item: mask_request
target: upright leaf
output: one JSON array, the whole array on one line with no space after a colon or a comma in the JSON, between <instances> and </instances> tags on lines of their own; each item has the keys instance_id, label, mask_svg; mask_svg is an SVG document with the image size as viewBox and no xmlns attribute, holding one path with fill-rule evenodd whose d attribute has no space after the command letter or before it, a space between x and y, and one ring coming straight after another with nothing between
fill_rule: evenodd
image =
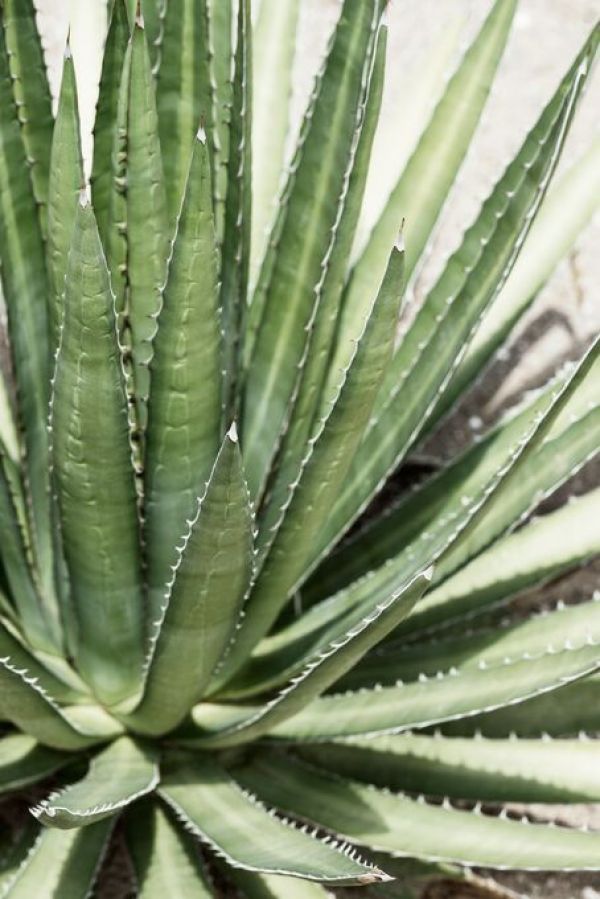
<instances>
[{"instance_id":1,"label":"upright leaf","mask_svg":"<svg viewBox=\"0 0 600 899\"><path fill-rule=\"evenodd\" d=\"M52 140L48 194L48 228L47 249L48 269L51 293L49 301L51 338L51 348L55 352L58 346L63 316L63 303L68 255L71 243L79 195L85 184L81 146L79 114L75 70L69 45L67 45L64 61L57 117Z\"/></svg>"},{"instance_id":2,"label":"upright leaf","mask_svg":"<svg viewBox=\"0 0 600 899\"><path fill-rule=\"evenodd\" d=\"M194 136L203 122L209 130L211 123L211 101L209 85L207 26L207 0L168 0L163 26L164 30L157 79L157 103L160 139L164 164L169 217L173 221L179 209L189 165Z\"/></svg>"},{"instance_id":3,"label":"upright leaf","mask_svg":"<svg viewBox=\"0 0 600 899\"><path fill-rule=\"evenodd\" d=\"M154 356L150 365L151 385L146 450L145 488L145 536L151 620L159 618L167 584L172 575L171 567L177 559L176 545L186 530L186 522L194 513L198 496L202 495L220 445L222 389L216 248L209 158L204 136L201 132L196 141L187 183L185 199L178 222L154 345Z\"/></svg>"},{"instance_id":4,"label":"upright leaf","mask_svg":"<svg viewBox=\"0 0 600 899\"><path fill-rule=\"evenodd\" d=\"M344 853L273 815L233 781L226 772L208 757L195 761L182 759L167 772L159 792L188 829L212 848L232 866L250 871L283 874L335 884L364 884L381 882L388 879L382 872Z\"/></svg>"},{"instance_id":5,"label":"upright leaf","mask_svg":"<svg viewBox=\"0 0 600 899\"><path fill-rule=\"evenodd\" d=\"M403 172L395 186L377 223L353 271L345 300L344 317L338 340L340 352L346 352L345 347L360 330L360 321L381 284L388 256L402 222L404 219L407 251L407 278L411 276L429 238L469 147L493 82L510 30L516 7L516 0L497 0L483 26L448 85Z\"/></svg>"},{"instance_id":6,"label":"upright leaf","mask_svg":"<svg viewBox=\"0 0 600 899\"><path fill-rule=\"evenodd\" d=\"M36 11L33 0L4 0L2 14L2 21L9 58L15 100L36 203L38 207L42 232L46 234L46 213L53 121L51 99L42 45L36 22Z\"/></svg>"},{"instance_id":7,"label":"upright leaf","mask_svg":"<svg viewBox=\"0 0 600 899\"><path fill-rule=\"evenodd\" d=\"M242 329L245 323L250 261L252 198L252 59L250 5L249 0L239 0L238 7L237 41L234 65L229 141L229 153L222 253L221 284L220 294L223 324L226 417L231 418L237 414Z\"/></svg>"},{"instance_id":8,"label":"upright leaf","mask_svg":"<svg viewBox=\"0 0 600 899\"><path fill-rule=\"evenodd\" d=\"M208 44L209 74L212 128L208 134L212 147L213 169L213 183L215 218L218 240L222 241L224 224L224 208L228 177L227 166L230 142L229 123L230 108L232 103L233 51L232 43L233 35L233 0L207 0L206 7L208 19Z\"/></svg>"},{"instance_id":9,"label":"upright leaf","mask_svg":"<svg viewBox=\"0 0 600 899\"><path fill-rule=\"evenodd\" d=\"M13 82L5 28L0 28L0 249L2 288L7 314L13 367L19 387L19 424L24 431L28 482L32 499L31 509L44 591L44 601L49 618L54 620L52 639L59 644L57 631L58 609L54 596L48 468L48 440L46 428L50 366L47 303L48 288L44 260L44 250L34 195L28 173L27 154L23 140L13 90Z\"/></svg>"},{"instance_id":10,"label":"upright leaf","mask_svg":"<svg viewBox=\"0 0 600 899\"><path fill-rule=\"evenodd\" d=\"M263 257L269 227L274 211L285 159L286 140L290 123L290 103L292 91L292 75L300 0L266 0L260 5L254 33L255 55L253 89L255 98L252 134L254 150L252 185L253 202L252 225L251 277L255 279Z\"/></svg>"},{"instance_id":11,"label":"upright leaf","mask_svg":"<svg viewBox=\"0 0 600 899\"><path fill-rule=\"evenodd\" d=\"M499 292L512 268L556 166L576 107L597 49L599 30L591 35L518 153L484 204L479 215L429 294L402 342L387 373L369 429L355 457L344 489L324 531L322 547L330 546L352 523L404 457L423 429L458 364L481 317Z\"/></svg>"},{"instance_id":12,"label":"upright leaf","mask_svg":"<svg viewBox=\"0 0 600 899\"><path fill-rule=\"evenodd\" d=\"M32 814L46 826L61 829L88 827L98 821L113 816L137 800L154 790L159 781L158 763L155 754L152 750L137 744L128 737L124 736L110 744L92 759L87 774L80 780L57 792L53 792L49 797L31 810Z\"/></svg>"},{"instance_id":13,"label":"upright leaf","mask_svg":"<svg viewBox=\"0 0 600 899\"><path fill-rule=\"evenodd\" d=\"M264 300L255 294L253 302L264 308L247 377L244 399L242 440L251 493L255 497L262 492L295 389L299 367L305 354L310 326L320 295L320 286L329 261L332 240L345 192L345 181L355 139L356 110L361 101L364 68L382 10L381 0L372 0L359 4L347 1L343 8L323 78L319 83L317 100L312 109L298 164L293 167L287 189L288 198L281 212L281 220L277 226L277 249L271 272L269 259L265 261L265 277L259 281L257 292L265 291Z\"/></svg>"},{"instance_id":14,"label":"upright leaf","mask_svg":"<svg viewBox=\"0 0 600 899\"><path fill-rule=\"evenodd\" d=\"M92 209L83 196L78 209L68 268L64 323L57 360L51 418L54 472L66 557L71 579L73 609L79 628L78 663L82 673L101 700L112 704L132 694L139 682L143 655L143 608L141 592L139 532L124 380L116 332L114 302L109 276Z\"/></svg>"},{"instance_id":15,"label":"upright leaf","mask_svg":"<svg viewBox=\"0 0 600 899\"><path fill-rule=\"evenodd\" d=\"M232 639L252 574L252 515L242 468L236 432L231 429L218 456L204 495L197 503L196 515L188 524L172 579L166 590L160 617L154 624L143 699L131 718L133 727L142 733L161 734L173 729L185 716L202 695L214 670Z\"/></svg>"},{"instance_id":16,"label":"upright leaf","mask_svg":"<svg viewBox=\"0 0 600 899\"><path fill-rule=\"evenodd\" d=\"M104 51L98 101L94 129L94 153L91 180L93 204L98 224L99 232L105 247L108 248L108 237L112 172L112 154L116 139L117 117L120 85L130 31L126 4L126 0L116 0L112 5L109 27Z\"/></svg>"},{"instance_id":17,"label":"upright leaf","mask_svg":"<svg viewBox=\"0 0 600 899\"><path fill-rule=\"evenodd\" d=\"M183 828L176 826L159 803L147 801L135 804L129 812L126 821L127 844L132 856L139 899L162 899L168 895L180 899L209 899L214 895L209 887L200 854L194 839L183 832Z\"/></svg>"},{"instance_id":18,"label":"upright leaf","mask_svg":"<svg viewBox=\"0 0 600 899\"><path fill-rule=\"evenodd\" d=\"M353 454L367 423L380 382L391 355L399 300L397 289L398 272L402 271L402 252L394 251L390 260L389 273L358 346L349 370L344 375L337 399L327 418L322 421L314 434L301 472L296 482L290 485L288 496L279 510L272 507L273 518L263 521L259 535L259 550L262 554L263 566L249 601L244 619L224 668L223 677L231 673L250 653L260 638L265 635L312 562L315 537L343 483Z\"/></svg>"},{"instance_id":19,"label":"upright leaf","mask_svg":"<svg viewBox=\"0 0 600 899\"><path fill-rule=\"evenodd\" d=\"M37 899L84 899L89 896L105 853L113 822L103 821L89 827L67 831L42 828L32 850L18 870L6 893L1 895L15 899L30 899L35 895Z\"/></svg>"},{"instance_id":20,"label":"upright leaf","mask_svg":"<svg viewBox=\"0 0 600 899\"><path fill-rule=\"evenodd\" d=\"M365 190L368 166L375 129L381 105L387 42L387 29L381 28L373 62L373 71L367 68L364 74L364 91L357 115L355 146L352 158L352 170L347 172L347 191L342 206L326 274L320 287L320 298L301 374L298 379L294 399L282 437L275 470L269 482L265 516L280 508L299 473L308 450L311 433L318 430L320 420L328 413L339 387L340 373L346 369L352 356L353 344L342 364L333 363L330 369L330 378L326 379L333 338L338 321L343 288L350 254ZM395 264L388 278L385 289L395 293L398 302L403 292L403 267Z\"/></svg>"},{"instance_id":21,"label":"upright leaf","mask_svg":"<svg viewBox=\"0 0 600 899\"><path fill-rule=\"evenodd\" d=\"M166 11L168 0L141 0L141 9L144 21L148 42L149 51L153 69L155 73L159 71L160 65L164 35Z\"/></svg>"}]
</instances>

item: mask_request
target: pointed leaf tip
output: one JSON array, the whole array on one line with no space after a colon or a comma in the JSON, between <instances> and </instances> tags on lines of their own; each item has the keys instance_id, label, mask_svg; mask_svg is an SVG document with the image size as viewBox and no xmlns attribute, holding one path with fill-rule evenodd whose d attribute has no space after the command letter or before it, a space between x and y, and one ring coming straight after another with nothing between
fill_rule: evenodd
<instances>
[{"instance_id":1,"label":"pointed leaf tip","mask_svg":"<svg viewBox=\"0 0 600 899\"><path fill-rule=\"evenodd\" d=\"M79 195L79 204L82 208L86 208L90 205L90 201L88 193L87 188L81 188Z\"/></svg>"},{"instance_id":2,"label":"pointed leaf tip","mask_svg":"<svg viewBox=\"0 0 600 899\"><path fill-rule=\"evenodd\" d=\"M231 442L236 443L238 442L238 431L236 422L233 422L229 430L227 435Z\"/></svg>"},{"instance_id":3,"label":"pointed leaf tip","mask_svg":"<svg viewBox=\"0 0 600 899\"><path fill-rule=\"evenodd\" d=\"M201 123L198 129L196 137L197 137L197 140L203 144L206 144L206 132L204 127L202 123Z\"/></svg>"}]
</instances>

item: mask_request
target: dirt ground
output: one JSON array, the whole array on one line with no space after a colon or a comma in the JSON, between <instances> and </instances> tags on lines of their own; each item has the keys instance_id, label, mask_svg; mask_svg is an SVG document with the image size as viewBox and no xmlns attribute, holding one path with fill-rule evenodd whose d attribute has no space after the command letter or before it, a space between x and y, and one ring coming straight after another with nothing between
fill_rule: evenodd
<instances>
[{"instance_id":1,"label":"dirt ground","mask_svg":"<svg viewBox=\"0 0 600 899\"><path fill-rule=\"evenodd\" d=\"M418 282L421 291L432 279L510 155L514 152L600 12L600 0L521 0L510 44L478 134L440 223L431 255ZM597 250L600 238L600 222L597 216L540 296L509 357L496 363L459 413L429 449L440 457L448 457L466 441L474 414L485 423L524 388L540 383L561 358L572 356L600 326L600 257ZM448 72L489 8L488 0L392 0L388 10L390 29L390 64L383 114L386 125L377 150L378 172L389 172L371 183L363 233L367 232L434 101L420 109L409 102L433 48L445 45ZM69 15L73 15L72 39L83 109L84 142L88 152L105 11L102 0L36 0L41 16L49 62L55 85L58 79ZM302 0L298 47L297 87L293 105L297 116L339 5L338 0ZM600 875L493 874L509 895L531 899L600 899ZM589 145L600 100L600 78L597 72L567 145L564 164L576 158ZM600 565L595 565L526 600L539 606L560 598L573 602L599 587ZM600 827L599 806L536 808L541 817L548 814ZM493 895L469 886L440 884L426 888L422 899L471 899ZM116 852L98 899L113 899L122 894L123 872L122 856ZM562 494L599 484L598 466L587 468Z\"/></svg>"}]
</instances>

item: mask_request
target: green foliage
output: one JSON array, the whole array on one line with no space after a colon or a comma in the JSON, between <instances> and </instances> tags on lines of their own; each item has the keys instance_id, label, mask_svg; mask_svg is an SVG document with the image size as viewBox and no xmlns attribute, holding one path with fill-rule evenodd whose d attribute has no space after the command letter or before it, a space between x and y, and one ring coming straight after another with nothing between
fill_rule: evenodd
<instances>
[{"instance_id":1,"label":"green foliage","mask_svg":"<svg viewBox=\"0 0 600 899\"><path fill-rule=\"evenodd\" d=\"M400 882L380 895L411 895L415 878L461 876L461 866L600 869L600 835L521 822L491 810L506 802L596 802L600 796L597 743L577 735L600 728L600 603L597 595L544 614L505 621L511 600L600 554L600 490L533 518L536 507L592 458L600 447L600 340L447 465L389 504L382 486L469 389L597 207L598 145L585 155L544 202L598 46L594 30L398 341L404 296L477 125L514 17L515 0L498 0L447 87L354 268L350 266L380 111L386 59L383 0L345 1L289 162L285 165L295 35L301 3L265 0L255 27L249 0L114 0L97 109L91 191L84 182L75 69L67 48L57 115L53 122L33 4L3 0L0 34L0 270L15 384L0 382L0 795L54 780L51 793L37 792L31 824L7 839L0 856L0 898L86 899L96 879L119 815L140 899L215 897L223 880L246 899L318 899L332 887Z\"/></svg>"}]
</instances>

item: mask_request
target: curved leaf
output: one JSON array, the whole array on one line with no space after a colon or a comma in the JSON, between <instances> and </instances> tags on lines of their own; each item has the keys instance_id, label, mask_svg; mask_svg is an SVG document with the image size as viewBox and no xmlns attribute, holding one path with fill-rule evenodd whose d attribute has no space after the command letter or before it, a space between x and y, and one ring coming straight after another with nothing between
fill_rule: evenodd
<instances>
[{"instance_id":1,"label":"curved leaf","mask_svg":"<svg viewBox=\"0 0 600 899\"><path fill-rule=\"evenodd\" d=\"M341 206L347 189L346 174L351 163L355 136L356 111L361 101L363 74L382 9L382 0L370 0L360 4L346 2L341 14L324 75L317 88L318 96L313 108L297 164L293 169L286 190L289 194L276 227L277 248L272 269L269 260L264 260L265 277L261 276L253 301L263 313L257 333L246 381L243 404L242 441L251 494L255 497L261 495L294 392L299 368L306 351L310 327L328 264Z\"/></svg>"},{"instance_id":2,"label":"curved leaf","mask_svg":"<svg viewBox=\"0 0 600 899\"><path fill-rule=\"evenodd\" d=\"M55 749L71 751L80 749L98 742L96 738L77 730L67 719L54 700L48 696L35 677L29 676L26 670L15 668L8 658L0 658L0 712L3 718L10 721L22 731L33 737L41 744Z\"/></svg>"},{"instance_id":3,"label":"curved leaf","mask_svg":"<svg viewBox=\"0 0 600 899\"><path fill-rule=\"evenodd\" d=\"M180 760L166 776L159 792L186 827L232 866L251 871L286 875L338 884L376 883L388 879L384 874L335 847L322 842L310 834L275 816L239 787L210 757L191 762Z\"/></svg>"},{"instance_id":4,"label":"curved leaf","mask_svg":"<svg viewBox=\"0 0 600 899\"><path fill-rule=\"evenodd\" d=\"M471 385L498 348L506 341L512 330L528 309L559 261L567 254L600 205L600 139L596 139L589 150L576 162L550 191L542 206L519 258L504 287L482 322L450 382L442 401L432 415L431 427Z\"/></svg>"},{"instance_id":5,"label":"curved leaf","mask_svg":"<svg viewBox=\"0 0 600 899\"><path fill-rule=\"evenodd\" d=\"M316 700L292 719L275 728L273 735L295 740L318 741L345 736L392 733L481 713L515 703L554 689L600 668L599 648L593 643L573 650L566 642L533 659L526 656L508 660L506 664L468 668L404 684L400 683L391 687L365 689L355 693L329 695Z\"/></svg>"},{"instance_id":6,"label":"curved leaf","mask_svg":"<svg viewBox=\"0 0 600 899\"><path fill-rule=\"evenodd\" d=\"M6 892L0 893L3 899L30 899L34 896L38 899L86 899L89 895L105 853L112 825L110 819L85 828L62 831L55 829L42 829L29 854L18 870L12 882L7 885Z\"/></svg>"},{"instance_id":7,"label":"curved leaf","mask_svg":"<svg viewBox=\"0 0 600 899\"><path fill-rule=\"evenodd\" d=\"M487 802L597 802L600 795L599 747L592 740L509 740L463 739L409 734L353 740L348 744L336 744L301 748L301 756L342 777L357 780L395 791L403 790L421 794Z\"/></svg>"},{"instance_id":8,"label":"curved leaf","mask_svg":"<svg viewBox=\"0 0 600 899\"><path fill-rule=\"evenodd\" d=\"M38 744L33 738L25 734L7 734L0 739L0 794L21 790L25 787L44 779L58 770L69 761L70 757Z\"/></svg>"},{"instance_id":9,"label":"curved leaf","mask_svg":"<svg viewBox=\"0 0 600 899\"><path fill-rule=\"evenodd\" d=\"M392 193L352 273L345 301L345 315L339 339L342 346L351 340L360 329L360 320L378 290L384 274L388 255L404 219L407 250L407 278L411 275L425 247L467 152L490 90L508 37L516 6L515 0L497 0L478 35L448 85Z\"/></svg>"},{"instance_id":10,"label":"curved leaf","mask_svg":"<svg viewBox=\"0 0 600 899\"><path fill-rule=\"evenodd\" d=\"M401 619L405 617L430 583L432 572L428 571L394 591L373 608L361 608L360 615L355 615L347 631L340 633L311 657L302 671L275 697L240 723L208 735L204 741L207 746L223 747L247 742L270 732L275 726L293 716L318 696L354 666L361 657L393 630ZM194 718L196 724L202 724L201 714L197 708Z\"/></svg>"},{"instance_id":11,"label":"curved leaf","mask_svg":"<svg viewBox=\"0 0 600 899\"><path fill-rule=\"evenodd\" d=\"M430 805L331 776L315 768L265 753L240 771L242 782L275 804L359 843L401 857L416 857L439 861L455 861L465 864L498 868L515 867L530 870L597 870L599 865L600 834L500 819L444 806Z\"/></svg>"},{"instance_id":12,"label":"curved leaf","mask_svg":"<svg viewBox=\"0 0 600 899\"><path fill-rule=\"evenodd\" d=\"M138 899L163 899L168 895L179 899L208 899L214 895L208 884L198 849L191 837L183 833L183 829L174 825L159 803L148 801L138 803L129 810L126 820L127 843L132 856L138 889Z\"/></svg>"},{"instance_id":13,"label":"curved leaf","mask_svg":"<svg viewBox=\"0 0 600 899\"><path fill-rule=\"evenodd\" d=\"M160 618L156 621L149 654L144 692L141 703L131 718L132 726L143 733L161 734L175 728L203 694L210 678L231 642L251 579L253 567L252 538L253 523L247 488L244 478L236 432L232 429L226 438L217 458L204 495L198 502L195 517L188 522L188 532L184 536L171 582L167 587Z\"/></svg>"},{"instance_id":14,"label":"curved leaf","mask_svg":"<svg viewBox=\"0 0 600 899\"><path fill-rule=\"evenodd\" d=\"M54 793L31 810L32 814L44 824L52 828L67 829L86 827L105 818L112 816L155 789L159 782L158 766L155 752L134 742L126 736L116 740L92 759L88 772L82 779L62 790Z\"/></svg>"},{"instance_id":15,"label":"curved leaf","mask_svg":"<svg viewBox=\"0 0 600 899\"><path fill-rule=\"evenodd\" d=\"M466 233L461 246L451 257L403 340L386 375L370 426L354 459L343 491L323 532L322 545L329 546L343 534L397 466L417 439L455 370L482 315L499 292L513 266L554 171L597 48L598 33L594 31L519 151L484 204L476 221Z\"/></svg>"},{"instance_id":16,"label":"curved leaf","mask_svg":"<svg viewBox=\"0 0 600 899\"><path fill-rule=\"evenodd\" d=\"M138 522L123 373L117 340L114 306L107 267L91 208L83 198L79 205L69 263L65 301L65 318L57 360L51 418L54 472L66 558L71 579L73 608L79 627L78 666L92 688L105 702L117 702L132 694L139 685L142 667L143 629Z\"/></svg>"},{"instance_id":17,"label":"curved leaf","mask_svg":"<svg viewBox=\"0 0 600 899\"><path fill-rule=\"evenodd\" d=\"M389 274L370 316L348 371L344 373L338 395L327 418L320 422L312 438L298 478L290 487L287 498L279 511L279 519L263 523L258 539L264 562L231 653L223 671L223 681L248 656L260 638L264 636L289 598L305 575L306 567L314 560L313 549L316 535L343 483L353 453L362 434L372 408L373 400L391 354L399 297L396 290L398 274L402 269L402 253L395 250L390 261Z\"/></svg>"},{"instance_id":18,"label":"curved leaf","mask_svg":"<svg viewBox=\"0 0 600 899\"><path fill-rule=\"evenodd\" d=\"M26 670L30 677L34 677L39 684L60 702L75 702L81 697L81 693L70 681L69 674L73 675L72 670L65 674L65 678L60 677L63 669L60 665L61 660L55 656L45 655L40 652L35 655L15 626L5 618L0 617L0 656L9 658L11 665L17 668ZM51 666L56 666L54 672ZM75 682L78 680L75 674Z\"/></svg>"},{"instance_id":19,"label":"curved leaf","mask_svg":"<svg viewBox=\"0 0 600 899\"><path fill-rule=\"evenodd\" d=\"M145 474L145 535L150 611L153 620L159 617L167 584L177 557L176 544L185 532L187 519L193 515L198 497L203 493L221 442L221 350L218 301L216 249L208 152L203 134L195 142L184 202L178 222L150 368L151 395L149 400Z\"/></svg>"}]
</instances>

